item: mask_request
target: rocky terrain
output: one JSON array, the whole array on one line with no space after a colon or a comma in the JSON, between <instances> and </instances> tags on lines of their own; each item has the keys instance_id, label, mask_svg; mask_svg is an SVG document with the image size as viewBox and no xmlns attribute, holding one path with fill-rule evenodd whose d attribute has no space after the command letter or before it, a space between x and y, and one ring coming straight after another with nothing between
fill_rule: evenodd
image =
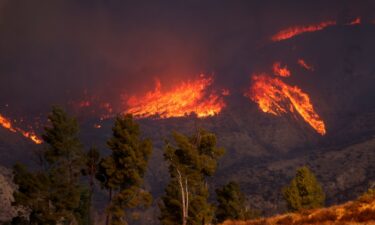
<instances>
[{"instance_id":1,"label":"rocky terrain","mask_svg":"<svg viewBox=\"0 0 375 225\"><path fill-rule=\"evenodd\" d=\"M4 222L8 221L16 215L17 215L17 210L13 207L12 207L11 203L13 200L13 192L16 187L12 181L12 176L11 171L5 168L0 166L0 219L0 225Z\"/></svg>"}]
</instances>

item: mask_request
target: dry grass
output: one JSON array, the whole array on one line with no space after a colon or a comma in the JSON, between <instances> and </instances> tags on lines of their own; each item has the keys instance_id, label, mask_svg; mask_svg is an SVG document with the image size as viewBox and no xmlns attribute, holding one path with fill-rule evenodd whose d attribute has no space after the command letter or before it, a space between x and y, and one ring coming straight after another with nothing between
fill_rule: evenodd
<instances>
[{"instance_id":1,"label":"dry grass","mask_svg":"<svg viewBox=\"0 0 375 225\"><path fill-rule=\"evenodd\" d=\"M371 225L375 225L375 195L364 195L364 196L355 201L350 202L340 205L334 206L327 208L318 209L314 210L307 210L296 213L291 213L287 214L279 215L273 217L247 221L226 221L221 225L355 225L360 224Z\"/></svg>"}]
</instances>

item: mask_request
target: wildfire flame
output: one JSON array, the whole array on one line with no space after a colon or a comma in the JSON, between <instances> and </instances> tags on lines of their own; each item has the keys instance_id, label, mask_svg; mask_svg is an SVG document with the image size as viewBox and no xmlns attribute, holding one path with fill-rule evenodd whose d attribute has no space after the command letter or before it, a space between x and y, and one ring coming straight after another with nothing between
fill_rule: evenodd
<instances>
[{"instance_id":1,"label":"wildfire flame","mask_svg":"<svg viewBox=\"0 0 375 225\"><path fill-rule=\"evenodd\" d=\"M84 120L90 117L90 120L94 118L98 121L92 125L94 128L99 129L102 127L101 122L106 119L113 118L115 114L111 102L105 101L101 98L96 95L88 94L90 93L85 89L81 98L77 100L69 100L68 104L70 108L77 116L80 120Z\"/></svg>"},{"instance_id":2,"label":"wildfire flame","mask_svg":"<svg viewBox=\"0 0 375 225\"><path fill-rule=\"evenodd\" d=\"M0 114L0 125L5 128L11 131L12 132L17 132L15 128L14 129L10 121L10 120Z\"/></svg>"},{"instance_id":3,"label":"wildfire flame","mask_svg":"<svg viewBox=\"0 0 375 225\"><path fill-rule=\"evenodd\" d=\"M303 26L296 26L284 29L280 31L271 37L271 40L275 42L284 40L289 39L295 36L300 35L304 33L311 32L319 31L324 29L327 27L337 25L337 22L333 20L329 20L331 21L326 21L316 24L307 25ZM357 17L350 22L345 25L358 25L362 23L361 17Z\"/></svg>"},{"instance_id":4,"label":"wildfire flame","mask_svg":"<svg viewBox=\"0 0 375 225\"><path fill-rule=\"evenodd\" d=\"M15 133L18 132L35 143L36 144L41 144L42 142L42 140L32 131L24 131L23 129L16 127L14 127L9 119L5 117L0 114L0 125L6 129L10 131Z\"/></svg>"},{"instance_id":5,"label":"wildfire flame","mask_svg":"<svg viewBox=\"0 0 375 225\"><path fill-rule=\"evenodd\" d=\"M362 18L358 17L356 18L347 25L357 25L361 24L361 19Z\"/></svg>"},{"instance_id":6,"label":"wildfire flame","mask_svg":"<svg viewBox=\"0 0 375 225\"><path fill-rule=\"evenodd\" d=\"M307 70L312 71L314 71L314 68L310 65L305 62L306 61L302 59L298 59L298 61L297 61L299 65Z\"/></svg>"},{"instance_id":7,"label":"wildfire flame","mask_svg":"<svg viewBox=\"0 0 375 225\"><path fill-rule=\"evenodd\" d=\"M296 26L292 27L282 30L276 34L271 37L271 40L274 41L280 41L284 40L289 39L297 35L299 35L308 32L313 32L321 30L327 27L332 26L337 24L336 21L327 21L316 24L315 24L303 26Z\"/></svg>"},{"instance_id":8,"label":"wildfire flame","mask_svg":"<svg viewBox=\"0 0 375 225\"><path fill-rule=\"evenodd\" d=\"M291 74L290 70L286 67L288 66L281 67L281 63L279 62L275 62L273 65L273 71L275 75L283 77L289 77Z\"/></svg>"},{"instance_id":9,"label":"wildfire flame","mask_svg":"<svg viewBox=\"0 0 375 225\"><path fill-rule=\"evenodd\" d=\"M17 130L25 137L29 139L35 143L36 144L41 144L43 142L34 132L30 131L24 131L20 129Z\"/></svg>"},{"instance_id":10,"label":"wildfire flame","mask_svg":"<svg viewBox=\"0 0 375 225\"><path fill-rule=\"evenodd\" d=\"M184 82L169 91L163 92L161 89L161 83L157 80L155 90L149 92L141 97L133 96L127 99L126 103L128 107L127 113L130 113L137 117L145 118L146 117L157 116L161 118L180 117L195 113L199 118L213 116L221 112L221 110L226 106L221 96L216 94L215 92L207 93L208 92L207 88L212 85L213 81L212 77L206 77L202 75L197 79L192 81Z\"/></svg>"},{"instance_id":11,"label":"wildfire flame","mask_svg":"<svg viewBox=\"0 0 375 225\"><path fill-rule=\"evenodd\" d=\"M308 95L296 86L291 86L286 84L278 78L273 78L264 74L259 75L255 75L252 77L253 83L249 91L245 95L258 104L259 108L264 112L272 114L277 116L288 112L292 113L296 112L314 129L320 134L322 135L326 134L326 131L324 122L315 111Z\"/></svg>"},{"instance_id":12,"label":"wildfire flame","mask_svg":"<svg viewBox=\"0 0 375 225\"><path fill-rule=\"evenodd\" d=\"M222 95L225 96L229 96L230 94L230 90L228 89L222 89Z\"/></svg>"}]
</instances>

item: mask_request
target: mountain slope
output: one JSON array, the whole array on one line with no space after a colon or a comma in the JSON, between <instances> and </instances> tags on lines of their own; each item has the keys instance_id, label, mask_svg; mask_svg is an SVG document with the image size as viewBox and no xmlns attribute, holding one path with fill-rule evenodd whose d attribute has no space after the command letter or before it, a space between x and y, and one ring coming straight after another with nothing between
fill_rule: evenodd
<instances>
[{"instance_id":1,"label":"mountain slope","mask_svg":"<svg viewBox=\"0 0 375 225\"><path fill-rule=\"evenodd\" d=\"M314 210L308 210L302 211L298 213L290 213L276 216L268 218L264 218L255 220L247 221L226 221L221 225L303 225L307 224L314 225L351 225L362 224L371 225L375 224L375 196L373 193L372 195L364 196L355 201L348 202L344 204L334 206L327 208L318 209Z\"/></svg>"}]
</instances>

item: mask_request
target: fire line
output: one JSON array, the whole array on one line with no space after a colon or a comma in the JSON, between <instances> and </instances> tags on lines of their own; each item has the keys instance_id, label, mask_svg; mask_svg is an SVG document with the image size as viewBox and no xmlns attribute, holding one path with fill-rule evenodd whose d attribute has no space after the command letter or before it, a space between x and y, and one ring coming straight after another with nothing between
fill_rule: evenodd
<instances>
[{"instance_id":1,"label":"fire line","mask_svg":"<svg viewBox=\"0 0 375 225\"><path fill-rule=\"evenodd\" d=\"M287 77L291 76L291 72L290 71L287 67L288 66L281 67L281 63L279 62L275 62L273 65L273 71L276 76Z\"/></svg>"},{"instance_id":2,"label":"fire line","mask_svg":"<svg viewBox=\"0 0 375 225\"><path fill-rule=\"evenodd\" d=\"M24 131L23 129L16 127L14 127L9 119L0 114L0 125L4 128L12 132L17 133L17 132L24 136L26 138L27 138L36 144L41 144L42 142L42 140L32 131Z\"/></svg>"},{"instance_id":3,"label":"fire line","mask_svg":"<svg viewBox=\"0 0 375 225\"><path fill-rule=\"evenodd\" d=\"M332 26L337 24L336 21L326 21L318 24L314 24L302 26L296 26L292 27L282 30L276 34L271 37L271 40L274 41L280 41L292 38L292 37L308 32L313 32L317 31L322 30L327 27Z\"/></svg>"},{"instance_id":4,"label":"fire line","mask_svg":"<svg viewBox=\"0 0 375 225\"><path fill-rule=\"evenodd\" d=\"M182 117L194 113L200 118L218 115L225 106L222 96L213 91L209 91L208 88L213 84L213 78L202 75L199 78L192 81L184 82L167 91L162 91L161 83L157 80L155 89L146 93L144 96L132 96L126 100L126 104L128 107L127 113L130 113L137 117L143 118L148 117L170 118L173 117ZM229 92L224 94L229 94Z\"/></svg>"},{"instance_id":5,"label":"fire line","mask_svg":"<svg viewBox=\"0 0 375 225\"><path fill-rule=\"evenodd\" d=\"M315 111L313 106L307 93L303 92L299 87L286 84L278 78L273 78L265 74L252 75L252 85L245 95L253 101L257 103L259 107L263 112L272 114L276 116L279 116L285 113L297 113L317 132L322 135L326 135L326 131L324 122Z\"/></svg>"}]
</instances>

